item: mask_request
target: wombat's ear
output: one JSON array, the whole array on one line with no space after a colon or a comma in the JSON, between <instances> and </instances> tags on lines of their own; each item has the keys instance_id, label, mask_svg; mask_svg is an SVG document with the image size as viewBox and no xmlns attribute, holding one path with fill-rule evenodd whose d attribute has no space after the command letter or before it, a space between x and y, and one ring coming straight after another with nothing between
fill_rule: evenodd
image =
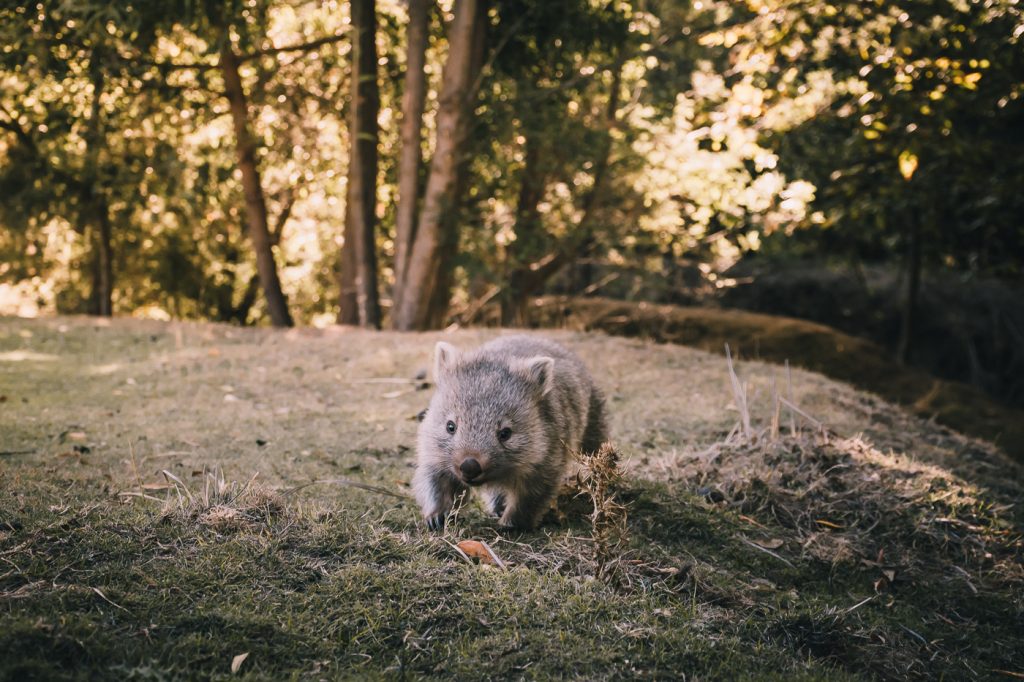
<instances>
[{"instance_id":1,"label":"wombat's ear","mask_svg":"<svg viewBox=\"0 0 1024 682\"><path fill-rule=\"evenodd\" d=\"M434 364L434 376L435 382L440 383L444 377L448 374L457 361L460 352L452 345L443 341L437 343L435 347Z\"/></svg>"},{"instance_id":2,"label":"wombat's ear","mask_svg":"<svg viewBox=\"0 0 1024 682\"><path fill-rule=\"evenodd\" d=\"M523 374L533 383L539 388L541 397L545 395L553 388L554 382L554 361L551 357L543 356L538 356L517 361L517 366L513 367Z\"/></svg>"}]
</instances>

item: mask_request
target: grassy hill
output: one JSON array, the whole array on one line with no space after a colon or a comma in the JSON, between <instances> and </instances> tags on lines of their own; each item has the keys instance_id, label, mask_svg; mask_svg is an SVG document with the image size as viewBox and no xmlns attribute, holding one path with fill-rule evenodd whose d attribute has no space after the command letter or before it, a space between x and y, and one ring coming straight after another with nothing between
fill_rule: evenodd
<instances>
[{"instance_id":1,"label":"grassy hill","mask_svg":"<svg viewBox=\"0 0 1024 682\"><path fill-rule=\"evenodd\" d=\"M301 330L285 332L199 324L63 318L32 320L0 319L0 679L312 678L347 679L420 677L738 679L1006 678L1024 676L1024 561L1021 469L996 449L817 374L756 362L738 362L736 388L723 358L691 348L567 331L548 333L581 353L608 395L615 446L624 459L614 496L626 509L625 524L594 528L590 499L569 486L558 514L536 532L504 536L474 502L464 507L443 536L425 533L408 493L417 415L430 395L416 375L428 366L436 339L472 346L499 332L478 329L443 335ZM484 540L504 566L473 562L454 547L462 540Z\"/></svg>"}]
</instances>

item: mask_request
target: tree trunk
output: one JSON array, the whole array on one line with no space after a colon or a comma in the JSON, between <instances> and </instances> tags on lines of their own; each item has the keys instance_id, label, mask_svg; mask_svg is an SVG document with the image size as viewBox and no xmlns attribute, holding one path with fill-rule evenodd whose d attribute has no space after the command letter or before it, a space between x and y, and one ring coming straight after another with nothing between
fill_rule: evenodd
<instances>
[{"instance_id":1,"label":"tree trunk","mask_svg":"<svg viewBox=\"0 0 1024 682\"><path fill-rule=\"evenodd\" d=\"M922 262L922 254L921 215L910 214L910 233L908 250L907 284L902 314L899 341L897 351L897 358L901 364L907 364L911 361L913 341L916 323L916 309L919 296Z\"/></svg>"},{"instance_id":2,"label":"tree trunk","mask_svg":"<svg viewBox=\"0 0 1024 682\"><path fill-rule=\"evenodd\" d=\"M428 305L427 320L427 328L441 328L447 320L449 310L459 244L459 232L455 226L446 232L446 240L441 244L437 283ZM488 4L487 0L477 2L470 62L469 80L470 86L465 106L470 107L478 89L487 46L487 20ZM453 193L457 201L448 218L454 226L460 224L460 214L469 176L470 157L464 147L457 167ZM469 137L468 121L464 134Z\"/></svg>"},{"instance_id":3,"label":"tree trunk","mask_svg":"<svg viewBox=\"0 0 1024 682\"><path fill-rule=\"evenodd\" d=\"M239 61L232 48L228 32L224 30L221 35L220 66L224 81L225 95L229 102L235 136L239 167L241 172L245 199L245 210L248 232L256 257L257 270L273 326L280 327L292 326L293 322L288 309L287 301L281 287L269 232L267 208L256 159L255 143L249 131L247 102L239 71Z\"/></svg>"},{"instance_id":4,"label":"tree trunk","mask_svg":"<svg viewBox=\"0 0 1024 682\"><path fill-rule=\"evenodd\" d=\"M377 72L375 0L352 0L350 4L354 34L351 54L352 66L349 123L350 151L346 206L344 251L352 251L342 256L343 267L355 265L354 289L358 323L365 327L380 328L380 311L378 294L375 232L376 190L378 163L378 122L379 99ZM350 311L341 309L338 320L351 324L353 316ZM352 296L346 292L341 299L341 306L352 305Z\"/></svg>"},{"instance_id":5,"label":"tree trunk","mask_svg":"<svg viewBox=\"0 0 1024 682\"><path fill-rule=\"evenodd\" d=\"M524 266L536 259L542 240L539 207L546 188L546 178L542 171L540 146L533 132L524 130L526 137L524 148L524 160L514 226L515 238L508 246L506 252L506 288L501 299L501 322L504 327L524 323L523 309L526 299L521 290L523 285Z\"/></svg>"},{"instance_id":6,"label":"tree trunk","mask_svg":"<svg viewBox=\"0 0 1024 682\"><path fill-rule=\"evenodd\" d=\"M468 105L472 97L474 55L480 26L486 17L479 10L480 0L456 0L452 24L449 30L449 53L444 69L436 123L436 142L421 213L409 257L407 272L393 322L396 329L404 330L425 329L438 318L438 301L445 292L450 274L441 272L443 268L450 269L453 264L449 254L443 254L442 249L452 250L457 242L455 212L459 203L459 170L467 136L469 112Z\"/></svg>"},{"instance_id":7,"label":"tree trunk","mask_svg":"<svg viewBox=\"0 0 1024 682\"><path fill-rule=\"evenodd\" d=\"M101 129L101 99L105 84L100 48L93 48L90 59L90 78L93 89L89 120L86 135L88 150L88 167L86 171L87 186L82 197L87 219L92 228L93 270L93 286L90 298L90 313L107 317L112 315L113 263L112 250L112 233L109 209L102 189L101 153L106 144Z\"/></svg>"},{"instance_id":8,"label":"tree trunk","mask_svg":"<svg viewBox=\"0 0 1024 682\"><path fill-rule=\"evenodd\" d=\"M400 297L404 289L410 250L415 237L420 169L422 161L422 122L426 89L425 56L428 39L428 17L430 4L428 0L409 0L409 24L407 34L407 66L402 103L401 146L398 171L398 200L396 216L396 231L392 311L398 310Z\"/></svg>"},{"instance_id":9,"label":"tree trunk","mask_svg":"<svg viewBox=\"0 0 1024 682\"><path fill-rule=\"evenodd\" d=\"M97 261L97 272L98 276L96 289L94 293L97 305L97 314L106 317L112 316L113 261L112 242L112 229L108 207L104 198L100 197L95 200L95 214Z\"/></svg>"}]
</instances>

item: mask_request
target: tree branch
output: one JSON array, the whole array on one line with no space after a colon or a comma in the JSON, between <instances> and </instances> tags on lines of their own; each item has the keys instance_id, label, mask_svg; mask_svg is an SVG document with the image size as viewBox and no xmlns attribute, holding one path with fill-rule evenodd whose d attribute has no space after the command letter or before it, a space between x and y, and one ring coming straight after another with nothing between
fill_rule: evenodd
<instances>
[{"instance_id":1,"label":"tree branch","mask_svg":"<svg viewBox=\"0 0 1024 682\"><path fill-rule=\"evenodd\" d=\"M286 46L266 48L238 55L238 63L244 63L263 56L274 56L289 52L310 52L323 46L341 41L348 37L348 30L341 33L316 39L311 41ZM152 66L168 71L187 70L196 70L201 71L217 69L220 65L201 62L178 63L166 61L164 62L152 62Z\"/></svg>"}]
</instances>

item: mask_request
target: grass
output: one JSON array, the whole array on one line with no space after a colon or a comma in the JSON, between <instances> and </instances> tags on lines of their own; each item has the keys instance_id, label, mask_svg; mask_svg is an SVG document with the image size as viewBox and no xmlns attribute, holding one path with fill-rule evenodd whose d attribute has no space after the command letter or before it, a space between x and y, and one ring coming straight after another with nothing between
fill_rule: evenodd
<instances>
[{"instance_id":1,"label":"grass","mask_svg":"<svg viewBox=\"0 0 1024 682\"><path fill-rule=\"evenodd\" d=\"M812 374L793 371L791 392L779 367L738 362L734 383L722 359L687 349L584 334L552 334L580 351L609 394L620 464L608 453L580 476L594 499L568 489L558 518L529 534L502 536L480 508L470 503L442 536L424 532L407 491L416 414L429 397L412 378L428 362L435 335L249 330L218 326L64 319L0 321L0 662L0 679L376 679L411 677L649 679L1009 679L1024 673L1019 637L1024 616L1024 578L1020 470L994 448L919 420L876 399ZM465 559L452 545L464 539L484 540L506 568ZM825 428L790 413L776 396L790 400ZM460 331L452 341L469 346L490 334ZM751 428L743 434L740 407L745 403Z\"/></svg>"}]
</instances>

